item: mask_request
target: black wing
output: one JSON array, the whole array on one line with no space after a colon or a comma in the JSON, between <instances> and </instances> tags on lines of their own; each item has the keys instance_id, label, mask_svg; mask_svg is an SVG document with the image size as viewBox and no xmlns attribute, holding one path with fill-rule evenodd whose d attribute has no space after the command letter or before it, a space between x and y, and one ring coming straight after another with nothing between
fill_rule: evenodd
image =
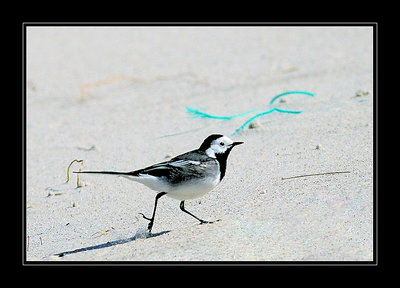
<instances>
[{"instance_id":1,"label":"black wing","mask_svg":"<svg viewBox=\"0 0 400 288\"><path fill-rule=\"evenodd\" d=\"M187 180L191 178L197 178L204 177L206 170L206 162L211 159L204 153L204 155L197 153L193 153L194 151L189 152L175 157L168 161L162 162L145 168L140 170L132 171L130 175L135 176L140 176L140 174L145 174L157 177L164 177L168 179L171 183L176 183Z\"/></svg>"}]
</instances>

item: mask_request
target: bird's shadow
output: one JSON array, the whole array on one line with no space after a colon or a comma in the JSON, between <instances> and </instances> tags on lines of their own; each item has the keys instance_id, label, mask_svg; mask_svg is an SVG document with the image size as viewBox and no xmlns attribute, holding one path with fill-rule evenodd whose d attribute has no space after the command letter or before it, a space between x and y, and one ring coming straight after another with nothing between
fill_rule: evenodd
<instances>
[{"instance_id":1,"label":"bird's shadow","mask_svg":"<svg viewBox=\"0 0 400 288\"><path fill-rule=\"evenodd\" d=\"M170 232L170 230L166 230L168 231L164 231L157 233L148 233L144 238L143 234L137 233L132 237L127 238L108 242L96 245L85 247L80 248L73 250L63 252L55 254L55 256L62 257L68 255L82 252L110 247L121 244L123 244L134 241L137 239L151 238L163 235Z\"/></svg>"}]
</instances>

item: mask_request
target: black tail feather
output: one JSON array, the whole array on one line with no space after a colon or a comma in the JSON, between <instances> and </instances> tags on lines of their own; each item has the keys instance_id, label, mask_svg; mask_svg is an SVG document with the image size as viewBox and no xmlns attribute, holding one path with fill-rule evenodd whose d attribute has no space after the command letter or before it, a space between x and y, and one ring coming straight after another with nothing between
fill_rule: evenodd
<instances>
[{"instance_id":1,"label":"black tail feather","mask_svg":"<svg viewBox=\"0 0 400 288\"><path fill-rule=\"evenodd\" d=\"M73 171L73 173L79 173L102 174L122 175L134 176L136 175L135 171L131 172L127 172L109 171Z\"/></svg>"}]
</instances>

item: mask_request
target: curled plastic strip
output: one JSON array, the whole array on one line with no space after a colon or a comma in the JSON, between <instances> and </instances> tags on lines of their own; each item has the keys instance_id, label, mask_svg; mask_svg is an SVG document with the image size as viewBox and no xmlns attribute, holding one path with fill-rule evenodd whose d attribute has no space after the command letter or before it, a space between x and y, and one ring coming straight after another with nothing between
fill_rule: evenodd
<instances>
[{"instance_id":1,"label":"curled plastic strip","mask_svg":"<svg viewBox=\"0 0 400 288\"><path fill-rule=\"evenodd\" d=\"M232 136L236 134L242 130L249 124L257 118L264 115L271 113L275 111L282 113L286 113L297 114L302 113L302 111L298 111L286 110L277 108L273 108L271 109L255 115L249 119L237 129L235 131L232 135L231 133Z\"/></svg>"},{"instance_id":2,"label":"curled plastic strip","mask_svg":"<svg viewBox=\"0 0 400 288\"><path fill-rule=\"evenodd\" d=\"M221 116L209 114L190 107L186 107L187 112L193 117L197 117L215 119L224 120L228 120L247 115L262 110L260 109L255 109L244 112L243 113L226 116ZM304 112L302 111L287 110L274 107L274 108L264 111L253 116L246 121L237 129L235 131L232 135L236 134L242 130L249 124L257 118L276 111L277 112L283 113L298 114ZM292 94L301 94L311 96L315 96L315 94L307 91L296 90L294 91L287 91L279 94L275 96L270 100L269 105L273 105L276 100L281 97Z\"/></svg>"}]
</instances>

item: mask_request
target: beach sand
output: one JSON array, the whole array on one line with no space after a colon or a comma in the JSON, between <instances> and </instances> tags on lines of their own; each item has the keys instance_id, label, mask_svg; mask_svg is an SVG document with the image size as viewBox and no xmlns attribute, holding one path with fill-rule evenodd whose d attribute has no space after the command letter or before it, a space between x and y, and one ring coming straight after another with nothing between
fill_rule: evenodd
<instances>
[{"instance_id":1,"label":"beach sand","mask_svg":"<svg viewBox=\"0 0 400 288\"><path fill-rule=\"evenodd\" d=\"M26 177L26 259L44 261L106 261L110 260L133 261L307 261L320 260L373 261L373 27L74 27L45 27L29 26L27 30L26 141L27 146ZM146 237L147 221L138 214L151 215L156 193L144 186L121 177L102 175L81 175L78 189L76 174L70 173L70 181L66 183L68 166L74 159L85 160L83 169L127 171L135 170L199 147L204 138L213 133L220 133L246 143L233 150L228 160L226 176L218 187L202 198L184 202L187 209L204 220L222 220L212 224L202 225L179 209L179 201L166 197L160 198L152 237ZM187 106L215 115L232 115L255 109L268 110L270 100L279 93L295 90L310 91L316 96L288 95L276 101L273 107L304 112L299 114L273 112L257 119L258 128L246 128L231 136L252 114L230 120L220 120L190 117L186 110ZM285 179L281 178L327 172L349 172ZM74 171L81 169L81 163L74 163L69 170Z\"/></svg>"}]
</instances>

